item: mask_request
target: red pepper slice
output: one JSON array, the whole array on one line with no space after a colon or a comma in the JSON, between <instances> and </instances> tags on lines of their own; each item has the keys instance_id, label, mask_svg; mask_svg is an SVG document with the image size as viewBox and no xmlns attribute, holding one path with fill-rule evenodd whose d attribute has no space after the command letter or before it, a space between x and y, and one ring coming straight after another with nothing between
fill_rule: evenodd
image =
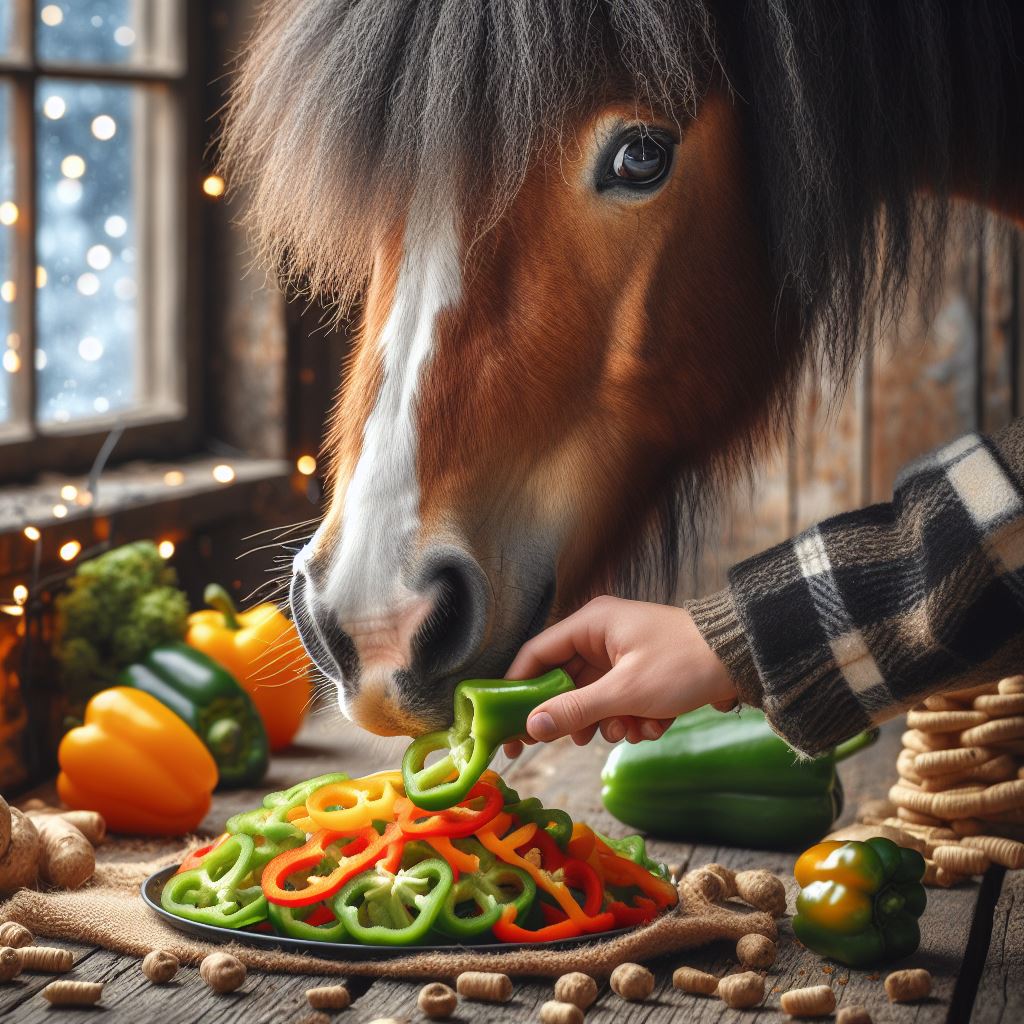
<instances>
[{"instance_id":1,"label":"red pepper slice","mask_svg":"<svg viewBox=\"0 0 1024 1024\"><path fill-rule=\"evenodd\" d=\"M613 914L617 927L634 927L649 922L658 916L658 907L655 901L642 897L636 897L634 906L630 906L620 901L611 901L606 909Z\"/></svg>"},{"instance_id":2,"label":"red pepper slice","mask_svg":"<svg viewBox=\"0 0 1024 1024\"><path fill-rule=\"evenodd\" d=\"M349 880L369 868L388 853L393 854L390 848L401 839L401 831L396 823L390 823L381 835L371 826L359 831L354 835L323 830L314 834L304 845L279 855L269 862L263 871L262 882L264 894L268 900L282 906L299 907L322 901L335 893ZM313 869L324 859L326 848L332 843L343 838L352 839L341 852L338 865L328 875L308 877L308 884L300 889L286 889L285 885L288 879L295 874Z\"/></svg>"},{"instance_id":3,"label":"red pepper slice","mask_svg":"<svg viewBox=\"0 0 1024 1024\"><path fill-rule=\"evenodd\" d=\"M564 852L545 829L539 828L537 832L525 843L517 849L517 853L523 854L533 847L541 852L541 865L543 869L552 872L565 865L568 859Z\"/></svg>"},{"instance_id":4,"label":"red pepper slice","mask_svg":"<svg viewBox=\"0 0 1024 1024\"><path fill-rule=\"evenodd\" d=\"M492 926L492 931L496 938L504 942L527 943L535 943L575 937L583 934L583 928L577 923L567 918L534 931L523 928L515 924L516 908L511 905L506 907L498 921ZM614 926L614 917L610 912L604 912L593 918L589 924L588 933L608 930Z\"/></svg>"},{"instance_id":5,"label":"red pepper slice","mask_svg":"<svg viewBox=\"0 0 1024 1024\"><path fill-rule=\"evenodd\" d=\"M224 832L212 842L193 851L185 857L174 874L179 874L185 871L199 867L202 861L206 856L225 842L230 838L230 833Z\"/></svg>"},{"instance_id":6,"label":"red pepper slice","mask_svg":"<svg viewBox=\"0 0 1024 1024\"><path fill-rule=\"evenodd\" d=\"M598 915L601 911L604 899L604 886L596 870L585 862L574 858L570 858L565 860L562 872L565 884L574 890L581 891L584 897L582 908L585 914L592 917Z\"/></svg>"},{"instance_id":7,"label":"red pepper slice","mask_svg":"<svg viewBox=\"0 0 1024 1024\"><path fill-rule=\"evenodd\" d=\"M450 838L463 838L472 834L496 817L503 807L503 797L498 789L488 783L478 782L470 790L465 800L450 808L434 813L424 811L407 798L399 798L394 804L395 816L403 832L409 835L425 838L435 836L442 836ZM482 798L485 804L480 808L471 807L471 803Z\"/></svg>"},{"instance_id":8,"label":"red pepper slice","mask_svg":"<svg viewBox=\"0 0 1024 1024\"><path fill-rule=\"evenodd\" d=\"M602 844L597 847L597 863L605 882L615 885L636 886L660 908L674 906L678 901L678 893L671 883L654 875L644 867L622 856Z\"/></svg>"}]
</instances>

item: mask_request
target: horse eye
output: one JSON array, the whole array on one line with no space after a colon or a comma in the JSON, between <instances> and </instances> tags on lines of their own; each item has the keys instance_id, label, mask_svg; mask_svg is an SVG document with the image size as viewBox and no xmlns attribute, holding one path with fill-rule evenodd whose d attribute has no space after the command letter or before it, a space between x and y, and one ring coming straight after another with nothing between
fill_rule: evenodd
<instances>
[{"instance_id":1,"label":"horse eye","mask_svg":"<svg viewBox=\"0 0 1024 1024\"><path fill-rule=\"evenodd\" d=\"M609 170L605 177L604 185L624 185L632 187L649 187L661 181L666 175L671 163L671 153L670 144L645 133L634 137L620 146L613 156Z\"/></svg>"}]
</instances>

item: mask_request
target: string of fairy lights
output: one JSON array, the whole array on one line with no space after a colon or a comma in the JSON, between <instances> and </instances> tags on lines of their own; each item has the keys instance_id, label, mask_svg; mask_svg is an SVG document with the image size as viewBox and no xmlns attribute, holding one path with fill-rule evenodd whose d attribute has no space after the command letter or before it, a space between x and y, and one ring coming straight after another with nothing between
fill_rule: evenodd
<instances>
[{"instance_id":1,"label":"string of fairy lights","mask_svg":"<svg viewBox=\"0 0 1024 1024\"><path fill-rule=\"evenodd\" d=\"M43 560L44 531L38 525L28 524L22 528L22 537L32 545L31 569L28 581L21 581L13 585L8 603L0 603L0 612L16 617L23 615L32 595L36 593L43 582L40 576ZM59 488L59 499L50 510L55 523L68 517L72 509L90 509L96 502L97 482L110 452L102 460L98 459L89 476L89 482L82 486L69 482ZM62 542L56 553L60 561L71 566L83 552L83 543L75 537ZM218 485L231 485L237 478L236 469L230 463L221 462L209 469L210 476ZM319 465L314 455L304 454L296 458L295 469L301 477L312 478ZM162 479L163 486L171 489L181 487L190 479L182 469L169 469L164 472ZM166 537L157 541L157 548L162 558L169 559L175 554L176 546L173 539ZM89 554L99 553L90 549Z\"/></svg>"}]
</instances>

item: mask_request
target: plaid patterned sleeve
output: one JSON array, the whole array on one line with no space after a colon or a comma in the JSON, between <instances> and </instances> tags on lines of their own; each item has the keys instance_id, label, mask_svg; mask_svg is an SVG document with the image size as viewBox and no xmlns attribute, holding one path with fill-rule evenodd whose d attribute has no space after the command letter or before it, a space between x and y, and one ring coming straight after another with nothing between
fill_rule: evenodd
<instances>
[{"instance_id":1,"label":"plaid patterned sleeve","mask_svg":"<svg viewBox=\"0 0 1024 1024\"><path fill-rule=\"evenodd\" d=\"M828 519L790 540L733 567L727 590L687 605L701 633L730 670L742 702L763 708L773 727L799 752L814 756L863 729L900 713L930 693L969 686L1024 670L1024 420L1019 420L988 439L972 433L907 466L898 477L892 501Z\"/></svg>"}]
</instances>

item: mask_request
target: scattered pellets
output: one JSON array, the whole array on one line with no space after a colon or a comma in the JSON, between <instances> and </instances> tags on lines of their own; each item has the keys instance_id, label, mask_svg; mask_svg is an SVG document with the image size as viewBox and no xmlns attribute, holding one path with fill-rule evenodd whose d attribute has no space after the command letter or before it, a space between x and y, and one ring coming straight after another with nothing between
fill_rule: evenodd
<instances>
[{"instance_id":1,"label":"scattered pellets","mask_svg":"<svg viewBox=\"0 0 1024 1024\"><path fill-rule=\"evenodd\" d=\"M28 946L20 950L22 969L26 971L44 973L60 973L70 970L73 964L74 957L71 951L57 947L35 946Z\"/></svg>"},{"instance_id":2,"label":"scattered pellets","mask_svg":"<svg viewBox=\"0 0 1024 1024\"><path fill-rule=\"evenodd\" d=\"M1016 739L1024 735L1024 716L1013 716L1005 718L994 719L965 730L960 740L965 744L975 744L982 745Z\"/></svg>"},{"instance_id":3,"label":"scattered pellets","mask_svg":"<svg viewBox=\"0 0 1024 1024\"><path fill-rule=\"evenodd\" d=\"M982 835L986 830L986 826L980 819L972 818L966 818L964 819L959 819L951 823L951 827L955 835L962 838Z\"/></svg>"},{"instance_id":4,"label":"scattered pellets","mask_svg":"<svg viewBox=\"0 0 1024 1024\"><path fill-rule=\"evenodd\" d=\"M913 759L913 765L916 772L923 777L943 776L980 765L991 759L993 752L980 747L964 747L917 754Z\"/></svg>"},{"instance_id":5,"label":"scattered pellets","mask_svg":"<svg viewBox=\"0 0 1024 1024\"><path fill-rule=\"evenodd\" d=\"M426 985L420 990L417 1001L420 1009L427 1018L434 1019L445 1019L450 1018L457 1005L458 997L456 992L446 984L439 982L434 982Z\"/></svg>"},{"instance_id":6,"label":"scattered pellets","mask_svg":"<svg viewBox=\"0 0 1024 1024\"><path fill-rule=\"evenodd\" d=\"M314 1010L338 1010L347 1008L351 1001L350 993L344 984L333 985L316 987L306 990L305 995L308 1003Z\"/></svg>"},{"instance_id":7,"label":"scattered pellets","mask_svg":"<svg viewBox=\"0 0 1024 1024\"><path fill-rule=\"evenodd\" d=\"M584 1018L583 1010L573 1003L551 1000L546 1002L540 1007L539 1017L543 1024L583 1024Z\"/></svg>"},{"instance_id":8,"label":"scattered pellets","mask_svg":"<svg viewBox=\"0 0 1024 1024\"><path fill-rule=\"evenodd\" d=\"M761 869L738 872L735 877L736 891L740 899L757 909L769 913L774 917L780 917L786 913L786 891L784 883L771 872Z\"/></svg>"},{"instance_id":9,"label":"scattered pellets","mask_svg":"<svg viewBox=\"0 0 1024 1024\"><path fill-rule=\"evenodd\" d=\"M982 851L991 861L1012 870L1024 869L1024 843L1006 838L984 835L967 835L961 841L961 846Z\"/></svg>"},{"instance_id":10,"label":"scattered pellets","mask_svg":"<svg viewBox=\"0 0 1024 1024\"><path fill-rule=\"evenodd\" d=\"M931 856L936 865L953 872L968 875L984 874L990 863L989 859L981 849L951 845L939 845L932 851Z\"/></svg>"},{"instance_id":11,"label":"scattered pellets","mask_svg":"<svg viewBox=\"0 0 1024 1024\"><path fill-rule=\"evenodd\" d=\"M689 966L681 966L674 971L672 978L673 986L682 991L693 994L713 995L718 987L718 978L714 975Z\"/></svg>"},{"instance_id":12,"label":"scattered pellets","mask_svg":"<svg viewBox=\"0 0 1024 1024\"><path fill-rule=\"evenodd\" d=\"M237 990L244 982L246 978L246 967L237 957L225 952L215 952L205 957L200 966L200 976L210 989L217 993L224 994Z\"/></svg>"},{"instance_id":13,"label":"scattered pellets","mask_svg":"<svg viewBox=\"0 0 1024 1024\"><path fill-rule=\"evenodd\" d=\"M727 1006L737 1009L749 1008L761 1002L764 997L764 979L757 973L748 971L741 973L727 975L719 980L717 994Z\"/></svg>"},{"instance_id":14,"label":"scattered pellets","mask_svg":"<svg viewBox=\"0 0 1024 1024\"><path fill-rule=\"evenodd\" d=\"M922 812L912 810L901 806L897 808L897 818L906 823L934 827L943 827L944 822L940 819Z\"/></svg>"},{"instance_id":15,"label":"scattered pellets","mask_svg":"<svg viewBox=\"0 0 1024 1024\"><path fill-rule=\"evenodd\" d=\"M481 1001L494 1002L506 1002L511 999L513 992L513 986L510 978L506 974L487 972L468 971L459 975L456 981L457 993L465 998Z\"/></svg>"},{"instance_id":16,"label":"scattered pellets","mask_svg":"<svg viewBox=\"0 0 1024 1024\"><path fill-rule=\"evenodd\" d=\"M983 724L988 720L984 712L976 711L925 711L911 710L907 716L907 723L910 728L930 734L935 733L967 730Z\"/></svg>"},{"instance_id":17,"label":"scattered pellets","mask_svg":"<svg viewBox=\"0 0 1024 1024\"><path fill-rule=\"evenodd\" d=\"M835 1024L873 1024L872 1019L867 1009L861 1005L852 1005L840 1008L836 1015Z\"/></svg>"},{"instance_id":18,"label":"scattered pellets","mask_svg":"<svg viewBox=\"0 0 1024 1024\"><path fill-rule=\"evenodd\" d=\"M998 693L1003 695L1024 694L1024 676L1019 675L1005 678L998 683Z\"/></svg>"},{"instance_id":19,"label":"scattered pellets","mask_svg":"<svg viewBox=\"0 0 1024 1024\"><path fill-rule=\"evenodd\" d=\"M829 985L820 985L811 987L796 989L783 993L780 999L781 1008L783 1012L793 1017L803 1017L824 1016L832 1013L836 1005L835 993Z\"/></svg>"},{"instance_id":20,"label":"scattered pellets","mask_svg":"<svg viewBox=\"0 0 1024 1024\"><path fill-rule=\"evenodd\" d=\"M555 983L554 990L555 1001L571 1003L584 1011L597 1000L598 988L596 981L590 976L581 972L570 972L558 978Z\"/></svg>"},{"instance_id":21,"label":"scattered pellets","mask_svg":"<svg viewBox=\"0 0 1024 1024\"><path fill-rule=\"evenodd\" d=\"M716 902L726 897L727 886L721 875L705 868L688 873L683 879L683 883L700 893L706 899L710 902Z\"/></svg>"},{"instance_id":22,"label":"scattered pellets","mask_svg":"<svg viewBox=\"0 0 1024 1024\"><path fill-rule=\"evenodd\" d=\"M653 990L655 982L653 974L646 968L636 963L624 963L616 967L610 976L610 988L623 999L629 1001L642 1001L649 997Z\"/></svg>"},{"instance_id":23,"label":"scattered pellets","mask_svg":"<svg viewBox=\"0 0 1024 1024\"><path fill-rule=\"evenodd\" d=\"M1024 693L1018 694L1005 694L983 695L976 698L973 705L975 709L985 711L989 716L1016 715L1024 713Z\"/></svg>"},{"instance_id":24,"label":"scattered pellets","mask_svg":"<svg viewBox=\"0 0 1024 1024\"><path fill-rule=\"evenodd\" d=\"M886 978L884 984L888 996L891 1003L917 1001L925 998L930 994L932 982L930 973L923 969L906 969L891 973Z\"/></svg>"},{"instance_id":25,"label":"scattered pellets","mask_svg":"<svg viewBox=\"0 0 1024 1024\"><path fill-rule=\"evenodd\" d=\"M18 949L29 945L35 940L32 932L22 924L15 922L7 922L0 926L0 945Z\"/></svg>"},{"instance_id":26,"label":"scattered pellets","mask_svg":"<svg viewBox=\"0 0 1024 1024\"><path fill-rule=\"evenodd\" d=\"M875 824L895 814L896 808L892 802L886 799L868 799L861 803L858 810L858 820L866 824Z\"/></svg>"},{"instance_id":27,"label":"scattered pellets","mask_svg":"<svg viewBox=\"0 0 1024 1024\"><path fill-rule=\"evenodd\" d=\"M922 881L925 886L936 886L946 888L950 888L965 880L968 876L956 873L939 866L933 861L926 857L925 862L926 866Z\"/></svg>"},{"instance_id":28,"label":"scattered pellets","mask_svg":"<svg viewBox=\"0 0 1024 1024\"><path fill-rule=\"evenodd\" d=\"M748 968L768 968L775 962L777 955L777 947L775 942L763 935L756 933L751 933L741 937L738 941L736 948L737 957L741 965Z\"/></svg>"},{"instance_id":29,"label":"scattered pellets","mask_svg":"<svg viewBox=\"0 0 1024 1024\"><path fill-rule=\"evenodd\" d=\"M178 972L180 964L178 958L172 953L162 950L152 950L144 958L141 965L143 974L152 984L165 984L170 982Z\"/></svg>"},{"instance_id":30,"label":"scattered pellets","mask_svg":"<svg viewBox=\"0 0 1024 1024\"><path fill-rule=\"evenodd\" d=\"M22 969L22 960L19 950L3 945L0 949L0 982L8 982L18 975Z\"/></svg>"},{"instance_id":31,"label":"scattered pellets","mask_svg":"<svg viewBox=\"0 0 1024 1024\"><path fill-rule=\"evenodd\" d=\"M49 983L42 991L42 996L53 1005L68 1006L85 1006L97 1004L102 996L103 983L80 981L61 980Z\"/></svg>"}]
</instances>

